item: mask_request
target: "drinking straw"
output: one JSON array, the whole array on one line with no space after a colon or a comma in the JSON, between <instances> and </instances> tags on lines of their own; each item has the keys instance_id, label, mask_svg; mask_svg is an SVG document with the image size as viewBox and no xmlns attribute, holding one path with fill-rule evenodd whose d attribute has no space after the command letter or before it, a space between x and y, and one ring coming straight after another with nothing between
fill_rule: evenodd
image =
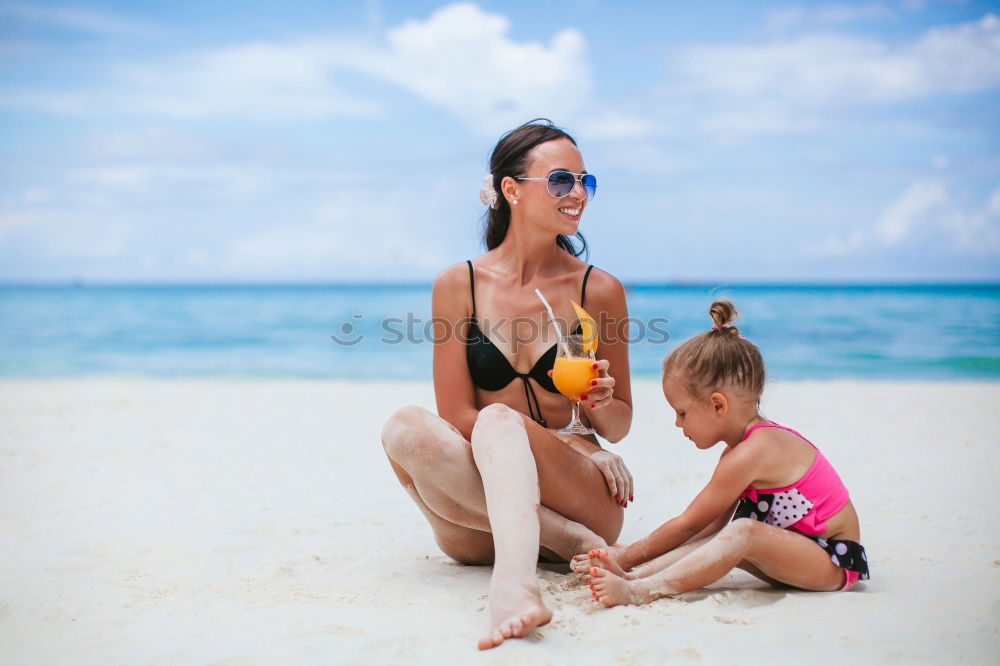
<instances>
[{"instance_id":1,"label":"drinking straw","mask_svg":"<svg viewBox=\"0 0 1000 666\"><path fill-rule=\"evenodd\" d=\"M534 291L545 307L548 313L551 322L557 332L559 340L559 345L563 347L563 337L564 337L551 307L538 288L537 287Z\"/></svg>"}]
</instances>

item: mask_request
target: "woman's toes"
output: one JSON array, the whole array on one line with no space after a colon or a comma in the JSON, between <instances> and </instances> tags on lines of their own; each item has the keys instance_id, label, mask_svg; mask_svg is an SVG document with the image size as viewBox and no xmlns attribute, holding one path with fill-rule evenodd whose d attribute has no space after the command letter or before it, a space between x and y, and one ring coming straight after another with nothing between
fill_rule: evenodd
<instances>
[{"instance_id":1,"label":"woman's toes","mask_svg":"<svg viewBox=\"0 0 1000 666\"><path fill-rule=\"evenodd\" d=\"M493 648L501 644L504 640L499 631L494 631L490 636L480 639L478 643L478 648L481 650L485 650Z\"/></svg>"}]
</instances>

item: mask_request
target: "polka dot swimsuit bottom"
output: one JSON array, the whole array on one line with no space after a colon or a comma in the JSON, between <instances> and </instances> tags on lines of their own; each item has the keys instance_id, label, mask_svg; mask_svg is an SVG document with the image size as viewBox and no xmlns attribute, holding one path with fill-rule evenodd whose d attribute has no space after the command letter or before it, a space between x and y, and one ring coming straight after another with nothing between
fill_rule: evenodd
<instances>
[{"instance_id":1,"label":"polka dot swimsuit bottom","mask_svg":"<svg viewBox=\"0 0 1000 666\"><path fill-rule=\"evenodd\" d=\"M793 500L783 497L786 493L778 494L756 494L756 501L750 498L744 498L739 501L733 519L746 518L770 524L783 529L798 520L801 499ZM865 549L861 544L850 540L828 539L815 536L803 535L815 542L829 554L833 563L845 570L846 579L843 589L848 590L859 580L866 580L870 578Z\"/></svg>"}]
</instances>

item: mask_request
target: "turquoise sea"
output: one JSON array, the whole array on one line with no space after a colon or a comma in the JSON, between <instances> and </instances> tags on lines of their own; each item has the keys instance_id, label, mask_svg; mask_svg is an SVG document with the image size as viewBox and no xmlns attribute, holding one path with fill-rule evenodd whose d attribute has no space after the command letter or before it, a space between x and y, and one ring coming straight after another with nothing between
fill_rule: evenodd
<instances>
[{"instance_id":1,"label":"turquoise sea","mask_svg":"<svg viewBox=\"0 0 1000 666\"><path fill-rule=\"evenodd\" d=\"M229 286L12 286L0 287L0 377L71 377L100 375L166 377L272 377L429 380L431 376L430 293L429 285ZM660 360L674 344L707 327L707 305L718 295L734 300L743 313L741 331L761 347L772 378L1000 379L1000 286L633 286L627 290L632 326L631 365L636 376L658 376Z\"/></svg>"}]
</instances>

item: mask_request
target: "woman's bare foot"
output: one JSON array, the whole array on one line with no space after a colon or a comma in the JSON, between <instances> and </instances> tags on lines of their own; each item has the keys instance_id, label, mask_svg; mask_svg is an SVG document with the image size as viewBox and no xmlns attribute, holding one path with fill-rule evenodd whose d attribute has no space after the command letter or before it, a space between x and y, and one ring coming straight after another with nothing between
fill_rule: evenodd
<instances>
[{"instance_id":1,"label":"woman's bare foot","mask_svg":"<svg viewBox=\"0 0 1000 666\"><path fill-rule=\"evenodd\" d=\"M526 584L520 581L505 579L498 580L496 574L491 582L490 593L491 630L488 636L479 640L478 646L481 651L500 645L505 639L524 637L536 628L549 622L553 613L543 604L537 585L532 583Z\"/></svg>"},{"instance_id":2,"label":"woman's bare foot","mask_svg":"<svg viewBox=\"0 0 1000 666\"><path fill-rule=\"evenodd\" d=\"M626 604L637 605L647 603L652 600L645 588L643 581L628 581L602 568L592 567L589 574L589 584L595 600L607 607Z\"/></svg>"},{"instance_id":3,"label":"woman's bare foot","mask_svg":"<svg viewBox=\"0 0 1000 666\"><path fill-rule=\"evenodd\" d=\"M572 565L572 560L575 554L588 552L595 549L608 547L606 541L583 525L568 520L543 506L540 511L541 527L541 545Z\"/></svg>"}]
</instances>

